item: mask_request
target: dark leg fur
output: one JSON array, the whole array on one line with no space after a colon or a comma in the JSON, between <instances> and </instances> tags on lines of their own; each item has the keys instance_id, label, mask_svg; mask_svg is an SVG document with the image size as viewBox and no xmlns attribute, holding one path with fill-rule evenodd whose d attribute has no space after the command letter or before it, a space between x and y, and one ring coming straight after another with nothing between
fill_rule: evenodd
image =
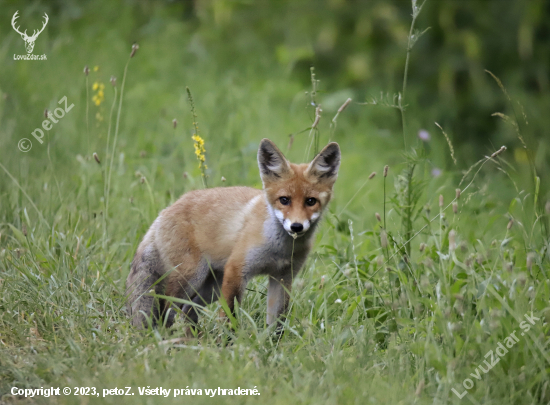
<instances>
[{"instance_id":1,"label":"dark leg fur","mask_svg":"<svg viewBox=\"0 0 550 405\"><path fill-rule=\"evenodd\" d=\"M191 301L199 306L206 306L218 299L223 278L223 272L210 272L210 273ZM196 307L186 303L183 307L182 311L187 320L196 325L198 321L198 311Z\"/></svg>"},{"instance_id":2,"label":"dark leg fur","mask_svg":"<svg viewBox=\"0 0 550 405\"><path fill-rule=\"evenodd\" d=\"M154 288L156 294L164 294L164 289L165 279L158 283L157 282L164 272L158 251L153 247L149 246L143 250L143 252L138 251L133 260L130 273L127 280L126 293L128 297L127 305L131 318L132 325L139 328L145 328L149 325L147 319L144 313L151 318L154 327L159 319L161 304L152 297L148 295L150 290Z\"/></svg>"}]
</instances>

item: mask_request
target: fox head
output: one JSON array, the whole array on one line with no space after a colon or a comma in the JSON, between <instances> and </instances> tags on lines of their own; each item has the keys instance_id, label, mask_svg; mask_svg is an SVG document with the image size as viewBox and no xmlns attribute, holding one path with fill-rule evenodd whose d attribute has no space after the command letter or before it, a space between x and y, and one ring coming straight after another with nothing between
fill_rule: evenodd
<instances>
[{"instance_id":1,"label":"fox head","mask_svg":"<svg viewBox=\"0 0 550 405\"><path fill-rule=\"evenodd\" d=\"M337 143L330 143L308 164L291 164L273 142L267 139L263 139L260 144L258 152L258 163L270 214L276 218L290 235L295 237L304 235L317 222L332 196L332 189L337 177L340 164L340 149Z\"/></svg>"}]
</instances>

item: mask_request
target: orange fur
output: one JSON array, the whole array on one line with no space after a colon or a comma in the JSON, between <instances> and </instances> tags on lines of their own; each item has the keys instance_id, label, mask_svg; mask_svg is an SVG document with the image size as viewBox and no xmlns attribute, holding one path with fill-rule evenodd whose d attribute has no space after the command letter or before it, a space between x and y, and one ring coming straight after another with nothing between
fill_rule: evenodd
<instances>
[{"instance_id":1,"label":"orange fur","mask_svg":"<svg viewBox=\"0 0 550 405\"><path fill-rule=\"evenodd\" d=\"M232 311L235 299L240 301L245 287L250 278L262 274L270 276L268 295L268 324L273 323L287 308L292 279L302 266L309 252L318 218L330 200L340 161L340 151L336 144L330 144L309 164L296 165L288 162L274 144L264 138L258 153L258 162L265 191L244 187L217 188L191 191L185 194L171 206L162 211L145 236L136 253L127 282L129 297L129 310L135 326L147 325L146 315L153 317L153 323L164 314L169 316L168 324L173 321L174 308L166 303L155 303L147 293L153 287L157 293L193 301L194 305L183 305L183 311L191 321L196 322L198 314L194 307L204 305L216 300L221 292ZM168 271L168 276L159 282Z\"/></svg>"}]
</instances>

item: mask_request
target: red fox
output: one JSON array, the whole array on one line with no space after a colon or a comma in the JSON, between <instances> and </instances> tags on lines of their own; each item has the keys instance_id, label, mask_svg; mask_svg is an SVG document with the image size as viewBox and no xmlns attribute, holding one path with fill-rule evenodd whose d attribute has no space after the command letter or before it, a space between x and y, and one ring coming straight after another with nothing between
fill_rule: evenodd
<instances>
[{"instance_id":1,"label":"red fox","mask_svg":"<svg viewBox=\"0 0 550 405\"><path fill-rule=\"evenodd\" d=\"M148 327L148 317L153 326L162 319L168 326L173 323L176 312L167 301L156 301L149 293L152 288L156 294L180 298L195 303L178 306L188 320L195 324L199 321L197 307L207 305L217 300L221 294L233 312L235 299L240 302L247 283L253 276L269 275L267 302L267 324L271 325L287 310L292 281L303 265L311 248L315 229L323 211L331 199L340 164L340 149L337 143L330 143L308 164L291 164L271 140L263 139L260 144L257 158L264 190L245 187L227 187L197 190L186 193L172 205L161 212L144 237L136 252L127 281L128 308L134 327Z\"/></svg>"}]
</instances>

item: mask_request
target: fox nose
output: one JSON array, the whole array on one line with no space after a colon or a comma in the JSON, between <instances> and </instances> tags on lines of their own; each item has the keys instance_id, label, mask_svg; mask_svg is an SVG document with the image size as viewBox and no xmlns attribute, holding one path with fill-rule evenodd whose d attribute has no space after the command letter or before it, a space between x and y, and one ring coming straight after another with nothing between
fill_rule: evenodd
<instances>
[{"instance_id":1,"label":"fox nose","mask_svg":"<svg viewBox=\"0 0 550 405\"><path fill-rule=\"evenodd\" d=\"M297 233L302 232L303 228L303 225L300 223L292 223L290 227L293 232Z\"/></svg>"}]
</instances>

